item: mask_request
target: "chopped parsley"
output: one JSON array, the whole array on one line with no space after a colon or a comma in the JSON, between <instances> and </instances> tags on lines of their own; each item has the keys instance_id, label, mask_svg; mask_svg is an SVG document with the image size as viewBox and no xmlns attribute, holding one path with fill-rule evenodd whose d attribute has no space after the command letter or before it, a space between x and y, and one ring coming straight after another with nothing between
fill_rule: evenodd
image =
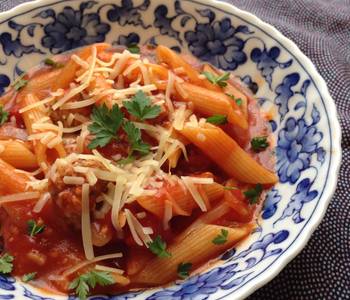
<instances>
[{"instance_id":1,"label":"chopped parsley","mask_svg":"<svg viewBox=\"0 0 350 300\"><path fill-rule=\"evenodd\" d=\"M88 126L90 132L95 135L95 137L88 146L89 149L94 149L98 147L103 147L107 145L112 139L118 140L117 132L121 125L123 121L123 114L116 103L110 111L105 104L102 105L94 107L91 117L93 123Z\"/></svg>"},{"instance_id":2,"label":"chopped parsley","mask_svg":"<svg viewBox=\"0 0 350 300\"><path fill-rule=\"evenodd\" d=\"M146 143L144 143L141 137L141 131L140 129L135 127L135 126L132 122L128 121L126 121L123 126L123 128L126 133L128 137L129 142L131 146L130 150L129 157L132 156L133 152L136 151L143 155L149 154L150 150L150 145Z\"/></svg>"},{"instance_id":3,"label":"chopped parsley","mask_svg":"<svg viewBox=\"0 0 350 300\"><path fill-rule=\"evenodd\" d=\"M48 66L52 66L51 67L56 69L64 67L64 64L57 62L56 62L53 60L49 58L47 58L44 60L44 64Z\"/></svg>"},{"instance_id":4,"label":"chopped parsley","mask_svg":"<svg viewBox=\"0 0 350 300\"><path fill-rule=\"evenodd\" d=\"M205 71L202 74L212 83L221 87L226 87L227 85L227 81L230 77L230 73L228 72L221 74L223 75L215 76L213 73Z\"/></svg>"},{"instance_id":5,"label":"chopped parsley","mask_svg":"<svg viewBox=\"0 0 350 300\"><path fill-rule=\"evenodd\" d=\"M213 244L217 245L221 245L227 242L228 232L227 230L223 229L222 229L220 234L215 237L212 241Z\"/></svg>"},{"instance_id":6,"label":"chopped parsley","mask_svg":"<svg viewBox=\"0 0 350 300\"><path fill-rule=\"evenodd\" d=\"M180 277L182 279L186 279L189 275L189 273L192 267L192 263L188 263L190 262L186 263L181 263L179 264L177 269L178 277Z\"/></svg>"},{"instance_id":7,"label":"chopped parsley","mask_svg":"<svg viewBox=\"0 0 350 300\"><path fill-rule=\"evenodd\" d=\"M35 220L32 219L27 222L27 228L28 234L32 237L33 237L38 234L43 232L45 228L45 226L44 224L42 225L37 224Z\"/></svg>"},{"instance_id":8,"label":"chopped parsley","mask_svg":"<svg viewBox=\"0 0 350 300\"><path fill-rule=\"evenodd\" d=\"M131 53L135 54L139 54L140 52L140 47L136 44L131 44L127 46L127 50Z\"/></svg>"},{"instance_id":9,"label":"chopped parsley","mask_svg":"<svg viewBox=\"0 0 350 300\"><path fill-rule=\"evenodd\" d=\"M28 273L23 275L22 277L22 281L24 282L28 282L34 279L37 273L38 272L31 272L33 273Z\"/></svg>"},{"instance_id":10,"label":"chopped parsley","mask_svg":"<svg viewBox=\"0 0 350 300\"><path fill-rule=\"evenodd\" d=\"M220 125L227 124L228 120L227 122L227 117L224 115L217 114L207 118L207 122L217 125Z\"/></svg>"},{"instance_id":11,"label":"chopped parsley","mask_svg":"<svg viewBox=\"0 0 350 300\"><path fill-rule=\"evenodd\" d=\"M13 263L14 257L7 253L4 253L0 258L0 273L3 274L8 274L12 272L13 266L12 261Z\"/></svg>"},{"instance_id":12,"label":"chopped parsley","mask_svg":"<svg viewBox=\"0 0 350 300\"><path fill-rule=\"evenodd\" d=\"M257 185L253 188L249 189L248 190L244 192L245 197L246 197L251 205L256 204L258 201L261 194L263 190L263 186L260 184L255 184Z\"/></svg>"},{"instance_id":13,"label":"chopped parsley","mask_svg":"<svg viewBox=\"0 0 350 300\"><path fill-rule=\"evenodd\" d=\"M28 84L28 80L25 80L24 78L26 74L27 73L24 73L16 79L12 85L15 90L18 91L20 90Z\"/></svg>"},{"instance_id":14,"label":"chopped parsley","mask_svg":"<svg viewBox=\"0 0 350 300\"><path fill-rule=\"evenodd\" d=\"M166 258L171 257L171 253L169 253L166 249L167 243L162 240L161 236L158 235L153 241L148 243L149 249L151 252L161 258Z\"/></svg>"},{"instance_id":15,"label":"chopped parsley","mask_svg":"<svg viewBox=\"0 0 350 300\"><path fill-rule=\"evenodd\" d=\"M69 290L75 289L75 293L78 295L79 299L83 300L87 299L88 293L89 295L90 288L95 288L97 284L101 286L105 286L115 284L116 282L114 278L109 272L95 271L91 271L89 272L81 275L74 279L74 280L69 286Z\"/></svg>"},{"instance_id":16,"label":"chopped parsley","mask_svg":"<svg viewBox=\"0 0 350 300\"><path fill-rule=\"evenodd\" d=\"M0 125L3 125L8 119L9 113L5 111L4 111L2 106L0 106Z\"/></svg>"},{"instance_id":17,"label":"chopped parsley","mask_svg":"<svg viewBox=\"0 0 350 300\"><path fill-rule=\"evenodd\" d=\"M141 120L151 119L155 118L160 114L161 110L160 106L151 104L151 100L144 92L140 90L132 97L130 101L124 101L123 104L124 106L130 114Z\"/></svg>"},{"instance_id":18,"label":"chopped parsley","mask_svg":"<svg viewBox=\"0 0 350 300\"><path fill-rule=\"evenodd\" d=\"M254 152L260 152L266 149L269 145L269 143L266 136L263 136L259 137L254 137L251 141L251 146Z\"/></svg>"},{"instance_id":19,"label":"chopped parsley","mask_svg":"<svg viewBox=\"0 0 350 300\"><path fill-rule=\"evenodd\" d=\"M241 106L243 101L241 98L237 98L232 94L227 93L225 94L231 98L231 99L235 101L238 106Z\"/></svg>"}]
</instances>

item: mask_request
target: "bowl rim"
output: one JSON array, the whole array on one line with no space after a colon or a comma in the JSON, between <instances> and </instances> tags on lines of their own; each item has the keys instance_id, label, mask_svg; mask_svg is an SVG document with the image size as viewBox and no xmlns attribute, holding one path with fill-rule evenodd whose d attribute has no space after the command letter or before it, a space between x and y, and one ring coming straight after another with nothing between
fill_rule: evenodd
<instances>
[{"instance_id":1,"label":"bowl rim","mask_svg":"<svg viewBox=\"0 0 350 300\"><path fill-rule=\"evenodd\" d=\"M241 9L230 3L224 2L225 0L184 0L184 2L190 2L214 8L231 15L251 24L280 43L289 52L296 58L300 65L304 67L305 71L310 77L324 102L327 108L328 119L333 121L329 125L331 136L330 140L332 147L330 166L328 172L332 169L334 176L328 176L327 188L325 187L311 217L308 222L299 234L297 239L292 244L292 248L288 247L280 259L278 264L274 263L268 267L269 273L266 268L254 277L254 280L248 282L240 289L221 296L216 299L232 298L233 296L237 299L244 299L277 276L288 263L297 256L306 245L314 232L324 217L327 208L336 190L342 154L341 143L341 129L337 114L336 105L329 92L326 82L318 72L316 67L294 42L288 38L273 26L251 13ZM0 25L12 18L29 12L42 6L46 6L53 4L67 2L73 2L76 0L35 0L17 5L9 10L0 13Z\"/></svg>"}]
</instances>

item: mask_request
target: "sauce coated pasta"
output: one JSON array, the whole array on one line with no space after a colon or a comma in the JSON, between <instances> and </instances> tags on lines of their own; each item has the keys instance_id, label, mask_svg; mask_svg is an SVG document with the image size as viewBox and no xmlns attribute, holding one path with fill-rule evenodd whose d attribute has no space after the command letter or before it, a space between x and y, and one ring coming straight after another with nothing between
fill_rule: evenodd
<instances>
[{"instance_id":1,"label":"sauce coated pasta","mask_svg":"<svg viewBox=\"0 0 350 300\"><path fill-rule=\"evenodd\" d=\"M3 251L0 261L0 273L14 275L37 287L57 293L75 294L84 300L89 294L122 292L135 288L147 288L166 284L177 279L185 279L193 272L235 245L251 233L265 193L278 179L274 171L273 139L270 134L267 117L260 112L256 101L248 90L231 74L177 53L164 46L125 49L112 47L107 44L95 44L73 52L49 58L17 79L1 99L0 124L0 216Z\"/></svg>"}]
</instances>

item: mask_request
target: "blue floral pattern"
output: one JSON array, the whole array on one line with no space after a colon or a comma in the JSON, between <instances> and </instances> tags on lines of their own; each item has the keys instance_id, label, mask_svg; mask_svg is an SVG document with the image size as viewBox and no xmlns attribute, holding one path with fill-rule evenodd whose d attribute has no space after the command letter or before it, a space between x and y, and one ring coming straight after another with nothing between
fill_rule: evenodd
<instances>
[{"instance_id":1,"label":"blue floral pattern","mask_svg":"<svg viewBox=\"0 0 350 300\"><path fill-rule=\"evenodd\" d=\"M248 58L243 50L245 44L244 40L239 37L237 33L249 34L250 33L246 26L240 26L236 28L232 26L230 18L225 18L219 21L214 21L213 16L206 13L208 15L209 23L198 23L193 31L186 32L185 38L193 55L218 67L225 70L235 70L240 65L244 64Z\"/></svg>"},{"instance_id":2,"label":"blue floral pattern","mask_svg":"<svg viewBox=\"0 0 350 300\"><path fill-rule=\"evenodd\" d=\"M292 64L293 60L291 59L285 63L281 63L277 61L281 51L278 47L272 47L269 51L265 48L262 50L258 48L253 49L251 53L251 57L252 61L256 63L258 69L269 84L269 85L271 89L272 79L272 74L274 73L274 69L277 67L283 68L287 68Z\"/></svg>"},{"instance_id":3,"label":"blue floral pattern","mask_svg":"<svg viewBox=\"0 0 350 300\"><path fill-rule=\"evenodd\" d=\"M6 86L7 88L10 84L10 80L8 76L4 74L0 74L0 95L4 93Z\"/></svg>"},{"instance_id":4,"label":"blue floral pattern","mask_svg":"<svg viewBox=\"0 0 350 300\"><path fill-rule=\"evenodd\" d=\"M312 216L312 210L304 209L305 205L316 207L320 201L321 189L327 181L326 176L321 176L330 165L331 149L324 141L329 131L327 111L320 100L321 95L308 73L303 71L294 55L275 39L261 33L258 26L245 21L240 15L223 14L219 9L189 1L176 1L165 3L156 0L74 1L63 1L31 11L22 16L14 17L0 25L0 45L1 65L5 66L0 75L0 94L9 86L10 81L27 69L21 63L41 55L40 59L47 55L59 53L96 42L108 42L121 45L140 44L157 44L164 43L178 51L188 51L200 59L226 70L236 70L242 80L263 104L272 103L278 108L278 114L270 123L277 140L277 170L281 183L268 193L261 216L259 227L253 233L248 245L229 250L221 258L223 264L203 273L168 287L145 294L141 291L132 292L115 296L93 296L93 300L108 299L121 300L145 298L150 299L202 299L228 295L241 288L248 282L260 276L259 272L264 270L264 262L271 266L279 262L285 250L294 243L298 233L305 229ZM0 299L22 299L45 300L50 299L16 283L13 278L0 276ZM295 223L301 226L294 230Z\"/></svg>"},{"instance_id":5,"label":"blue floral pattern","mask_svg":"<svg viewBox=\"0 0 350 300\"><path fill-rule=\"evenodd\" d=\"M42 44L45 48L49 48L52 53L59 53L98 42L102 42L105 40L105 36L110 30L110 25L106 23L101 22L99 14L93 13L84 13L85 10L92 7L97 2L91 1L80 4L79 10L75 10L70 7L65 7L62 12L56 14L51 8L41 13L41 17L46 18L50 17L54 20L44 27L45 35L42 39Z\"/></svg>"}]
</instances>

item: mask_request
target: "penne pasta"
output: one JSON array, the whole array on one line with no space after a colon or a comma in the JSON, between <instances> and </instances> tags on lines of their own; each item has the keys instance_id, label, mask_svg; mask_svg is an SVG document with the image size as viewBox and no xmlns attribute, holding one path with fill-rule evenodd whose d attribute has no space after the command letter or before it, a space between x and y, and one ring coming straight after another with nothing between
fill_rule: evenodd
<instances>
[{"instance_id":1,"label":"penne pasta","mask_svg":"<svg viewBox=\"0 0 350 300\"><path fill-rule=\"evenodd\" d=\"M248 118L248 99L246 95L245 95L228 81L226 86L223 89L223 90L225 94L230 96L235 103L235 104L239 103L239 107L241 110L246 119ZM220 72L208 64L204 64L203 71L211 73L216 76L218 76L222 75L222 72ZM236 109L236 106L233 108Z\"/></svg>"},{"instance_id":2,"label":"penne pasta","mask_svg":"<svg viewBox=\"0 0 350 300\"><path fill-rule=\"evenodd\" d=\"M8 141L0 141L0 159L2 159L16 168L23 169L31 169L38 168L38 163L36 157L33 153L25 143L21 141L10 140Z\"/></svg>"},{"instance_id":3,"label":"penne pasta","mask_svg":"<svg viewBox=\"0 0 350 300\"><path fill-rule=\"evenodd\" d=\"M48 164L52 161L58 157L63 157L67 154L63 146L62 142L58 142L53 148L56 150L56 154L54 154L52 158L52 153L48 153L47 146L42 143L43 142L39 141L35 143L34 147L39 167L43 163ZM39 106L26 111L22 113L22 116L26 127L29 134L34 134L35 132L33 125L37 122L41 120L46 119L48 124L52 124L51 120L47 115L45 111L43 106ZM22 90L19 97L20 104L22 108L32 104L38 101L37 95L33 94L24 94Z\"/></svg>"},{"instance_id":4,"label":"penne pasta","mask_svg":"<svg viewBox=\"0 0 350 300\"><path fill-rule=\"evenodd\" d=\"M191 102L194 106L194 110L206 116L218 115L222 115L227 116L227 121L245 130L248 128L248 124L242 113L236 103L228 96L221 92L212 91L205 88L194 85L186 82L181 83L176 83L175 86L178 90L178 86L185 91L188 96L187 98L183 98L182 100L187 102Z\"/></svg>"},{"instance_id":5,"label":"penne pasta","mask_svg":"<svg viewBox=\"0 0 350 300\"><path fill-rule=\"evenodd\" d=\"M215 126L208 126L211 124L207 124L207 127L192 127L188 126L179 132L199 148L229 175L240 181L247 183L273 184L279 180L276 175L259 164L248 154L231 138L221 129Z\"/></svg>"},{"instance_id":6,"label":"penne pasta","mask_svg":"<svg viewBox=\"0 0 350 300\"><path fill-rule=\"evenodd\" d=\"M171 257L164 259L157 257L148 262L145 268L131 278L131 282L139 284L150 285L157 285L167 283L177 277L177 270L180 263L189 262L193 265L192 271L202 263L230 248L240 240L250 233L252 228L248 225L240 228L231 228L213 225L204 225L197 228L191 232L180 241L175 242L168 247L168 252L171 253ZM222 244L217 245L212 242L217 236L221 234L222 230L226 230L228 233L226 242Z\"/></svg>"},{"instance_id":7,"label":"penne pasta","mask_svg":"<svg viewBox=\"0 0 350 300\"><path fill-rule=\"evenodd\" d=\"M217 91L219 92L221 89L217 86L216 86L211 83L205 78L201 78L199 70L198 71L187 62L174 51L166 47L160 45L156 49L156 53L157 57L160 62L165 63L172 69L176 72L176 69L182 68L184 73L189 79L192 83L206 88L210 90Z\"/></svg>"}]
</instances>

